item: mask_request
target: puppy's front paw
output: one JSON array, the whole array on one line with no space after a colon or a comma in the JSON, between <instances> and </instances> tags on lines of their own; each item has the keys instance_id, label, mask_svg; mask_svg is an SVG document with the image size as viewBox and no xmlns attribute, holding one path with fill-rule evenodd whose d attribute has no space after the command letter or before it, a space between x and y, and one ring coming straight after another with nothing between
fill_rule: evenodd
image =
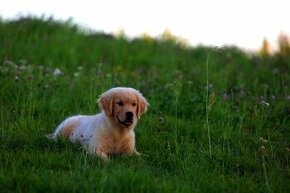
<instances>
[{"instance_id":1,"label":"puppy's front paw","mask_svg":"<svg viewBox=\"0 0 290 193\"><path fill-rule=\"evenodd\" d=\"M96 155L97 155L105 162L109 162L109 158L107 154L101 151L96 151Z\"/></svg>"}]
</instances>

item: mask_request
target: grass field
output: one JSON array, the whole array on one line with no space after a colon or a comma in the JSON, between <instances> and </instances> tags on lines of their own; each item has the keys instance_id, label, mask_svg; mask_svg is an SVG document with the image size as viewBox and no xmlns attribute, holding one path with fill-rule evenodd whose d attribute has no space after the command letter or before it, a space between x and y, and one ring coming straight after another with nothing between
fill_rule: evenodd
<instances>
[{"instance_id":1,"label":"grass field","mask_svg":"<svg viewBox=\"0 0 290 193\"><path fill-rule=\"evenodd\" d=\"M96 33L81 29L70 22L57 22L51 19L45 20L24 18L16 21L0 21L0 193L13 192L115 192L233 192L290 192L290 56L277 56L263 57L247 53L235 47L213 48L200 46L192 48L179 43L173 38L162 38L155 40L148 37L130 40L124 36L114 37L108 34ZM47 140L44 135L52 132L63 119L71 115L80 114L94 114L100 111L95 101L101 93L114 86L129 86L140 90L150 103L149 111L141 118L136 129L137 149L149 157L111 157L110 164L104 164L98 157L88 154L78 146L62 140L56 142Z\"/></svg>"}]
</instances>

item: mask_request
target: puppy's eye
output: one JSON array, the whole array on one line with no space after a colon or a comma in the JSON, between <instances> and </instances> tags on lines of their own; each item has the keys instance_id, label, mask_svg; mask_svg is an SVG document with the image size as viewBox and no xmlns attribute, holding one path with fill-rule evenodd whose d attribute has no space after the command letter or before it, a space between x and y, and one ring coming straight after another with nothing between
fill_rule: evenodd
<instances>
[{"instance_id":1,"label":"puppy's eye","mask_svg":"<svg viewBox=\"0 0 290 193\"><path fill-rule=\"evenodd\" d=\"M132 103L132 106L136 106L137 104L136 103Z\"/></svg>"},{"instance_id":2,"label":"puppy's eye","mask_svg":"<svg viewBox=\"0 0 290 193\"><path fill-rule=\"evenodd\" d=\"M116 103L120 106L123 106L125 104L122 102L118 102Z\"/></svg>"}]
</instances>

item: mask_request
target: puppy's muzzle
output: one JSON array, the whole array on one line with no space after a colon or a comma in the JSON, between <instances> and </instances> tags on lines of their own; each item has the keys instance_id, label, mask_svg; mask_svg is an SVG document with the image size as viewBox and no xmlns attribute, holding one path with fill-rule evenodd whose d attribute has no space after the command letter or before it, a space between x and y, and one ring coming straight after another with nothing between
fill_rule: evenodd
<instances>
[{"instance_id":1,"label":"puppy's muzzle","mask_svg":"<svg viewBox=\"0 0 290 193\"><path fill-rule=\"evenodd\" d=\"M120 123L127 127L131 126L133 122L133 118L134 114L131 112L126 112L125 115L125 120L123 121L122 122L118 116L117 117L117 118L119 122Z\"/></svg>"}]
</instances>

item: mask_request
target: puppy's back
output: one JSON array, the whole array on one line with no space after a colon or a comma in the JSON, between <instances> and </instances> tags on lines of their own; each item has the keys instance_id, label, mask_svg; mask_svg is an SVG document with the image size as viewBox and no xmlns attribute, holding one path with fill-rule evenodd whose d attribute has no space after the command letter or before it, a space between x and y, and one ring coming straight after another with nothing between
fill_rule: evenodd
<instances>
[{"instance_id":1,"label":"puppy's back","mask_svg":"<svg viewBox=\"0 0 290 193\"><path fill-rule=\"evenodd\" d=\"M55 139L60 136L62 137L69 138L69 137L73 132L73 130L79 126L80 122L80 115L77 116L69 117L59 124L54 133L48 135L46 136L50 139Z\"/></svg>"}]
</instances>

